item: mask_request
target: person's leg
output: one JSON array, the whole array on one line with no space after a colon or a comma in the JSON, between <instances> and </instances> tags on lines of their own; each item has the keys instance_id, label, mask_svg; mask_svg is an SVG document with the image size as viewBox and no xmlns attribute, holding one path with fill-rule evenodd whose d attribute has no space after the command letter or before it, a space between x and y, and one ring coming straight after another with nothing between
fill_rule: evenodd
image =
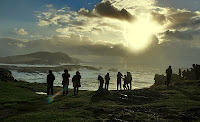
<instances>
[{"instance_id":1,"label":"person's leg","mask_svg":"<svg viewBox=\"0 0 200 122\"><path fill-rule=\"evenodd\" d=\"M129 90L129 86L127 82L127 90Z\"/></svg>"},{"instance_id":2,"label":"person's leg","mask_svg":"<svg viewBox=\"0 0 200 122\"><path fill-rule=\"evenodd\" d=\"M49 95L49 92L50 88L48 84L47 89L47 95Z\"/></svg>"},{"instance_id":3,"label":"person's leg","mask_svg":"<svg viewBox=\"0 0 200 122\"><path fill-rule=\"evenodd\" d=\"M117 82L117 92L118 90L119 82L118 84Z\"/></svg>"},{"instance_id":4,"label":"person's leg","mask_svg":"<svg viewBox=\"0 0 200 122\"><path fill-rule=\"evenodd\" d=\"M109 82L107 85L107 91L109 87Z\"/></svg>"},{"instance_id":5,"label":"person's leg","mask_svg":"<svg viewBox=\"0 0 200 122\"><path fill-rule=\"evenodd\" d=\"M74 95L75 97L75 92L76 88L74 86Z\"/></svg>"},{"instance_id":6,"label":"person's leg","mask_svg":"<svg viewBox=\"0 0 200 122\"><path fill-rule=\"evenodd\" d=\"M168 85L170 85L171 77L169 79Z\"/></svg>"},{"instance_id":7,"label":"person's leg","mask_svg":"<svg viewBox=\"0 0 200 122\"><path fill-rule=\"evenodd\" d=\"M130 90L132 90L132 82L130 82Z\"/></svg>"},{"instance_id":8,"label":"person's leg","mask_svg":"<svg viewBox=\"0 0 200 122\"><path fill-rule=\"evenodd\" d=\"M100 89L104 88L103 87L103 83L100 83Z\"/></svg>"},{"instance_id":9,"label":"person's leg","mask_svg":"<svg viewBox=\"0 0 200 122\"><path fill-rule=\"evenodd\" d=\"M65 95L65 85L63 85L63 95Z\"/></svg>"},{"instance_id":10,"label":"person's leg","mask_svg":"<svg viewBox=\"0 0 200 122\"><path fill-rule=\"evenodd\" d=\"M66 96L68 93L68 83L66 86Z\"/></svg>"},{"instance_id":11,"label":"person's leg","mask_svg":"<svg viewBox=\"0 0 200 122\"><path fill-rule=\"evenodd\" d=\"M120 83L120 90L122 90L121 85L121 80Z\"/></svg>"},{"instance_id":12,"label":"person's leg","mask_svg":"<svg viewBox=\"0 0 200 122\"><path fill-rule=\"evenodd\" d=\"M168 87L170 83L170 79L171 79L169 75L167 82L168 80L167 85Z\"/></svg>"},{"instance_id":13,"label":"person's leg","mask_svg":"<svg viewBox=\"0 0 200 122\"><path fill-rule=\"evenodd\" d=\"M78 91L79 87L77 87L77 94L78 96Z\"/></svg>"},{"instance_id":14,"label":"person's leg","mask_svg":"<svg viewBox=\"0 0 200 122\"><path fill-rule=\"evenodd\" d=\"M53 95L53 86L51 86L51 95Z\"/></svg>"}]
</instances>

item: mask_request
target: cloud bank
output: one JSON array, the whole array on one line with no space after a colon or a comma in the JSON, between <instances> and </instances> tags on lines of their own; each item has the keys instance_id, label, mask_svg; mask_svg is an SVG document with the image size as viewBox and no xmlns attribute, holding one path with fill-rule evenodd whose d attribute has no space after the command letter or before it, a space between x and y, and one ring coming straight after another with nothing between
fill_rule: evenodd
<instances>
[{"instance_id":1,"label":"cloud bank","mask_svg":"<svg viewBox=\"0 0 200 122\"><path fill-rule=\"evenodd\" d=\"M7 38L2 38L1 41L5 47L2 46L2 52L6 46L10 50L1 56L16 54L19 53L39 51L59 51L78 56L88 55L99 56L112 56L125 57L134 62L160 62L175 62L182 61L186 59L195 62L199 61L198 55L200 47L200 11L190 11L186 9L180 9L169 7L162 7L158 5L156 0L108 0L102 0L102 2L96 4L92 10L87 10L86 8L82 8L78 11L73 11L67 6L56 10L53 5L46 5L46 9L37 13L38 22L37 23L40 28L53 28L55 33L51 37L31 40L24 42L17 39ZM133 46L129 46L130 43L137 46L144 41L148 41L148 45L146 49L137 54L132 51ZM28 32L22 28L20 29L14 29L15 34L22 35L28 35ZM147 34L150 38L145 38Z\"/></svg>"}]
</instances>

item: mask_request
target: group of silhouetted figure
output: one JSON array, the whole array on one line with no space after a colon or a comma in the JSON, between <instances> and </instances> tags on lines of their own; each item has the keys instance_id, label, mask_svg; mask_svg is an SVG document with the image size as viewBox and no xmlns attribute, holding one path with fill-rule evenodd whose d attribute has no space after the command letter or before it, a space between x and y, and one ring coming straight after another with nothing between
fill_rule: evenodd
<instances>
[{"instance_id":1,"label":"group of silhouetted figure","mask_svg":"<svg viewBox=\"0 0 200 122\"><path fill-rule=\"evenodd\" d=\"M181 69L179 69L179 74L180 78L182 78L186 80L200 80L200 65L194 64L193 63L193 68L191 68L191 70L188 69L181 72ZM131 90L132 88L132 76L130 72L127 72L127 74L123 76L121 72L118 72L117 75L117 90L122 90L122 78L124 82L123 87L124 90ZM69 80L70 74L69 74L67 69L65 69L63 74L62 75L63 81L62 79L63 91L63 95L67 95L68 93ZM81 87L81 83L80 82L81 76L79 71L77 71L75 75L74 75L72 79L74 90L74 95L78 94L79 87ZM51 93L53 96L53 83L55 79L55 77L52 72L52 70L49 70L49 74L47 76L47 95L49 95L51 89ZM110 77L109 73L107 73L103 79L103 77L99 75L98 77L99 85L99 89L103 89L104 83L104 78L105 80L105 88L107 91L109 87ZM172 75L172 69L170 65L166 70L166 80L165 85L169 86L170 84L171 79Z\"/></svg>"},{"instance_id":2,"label":"group of silhouetted figure","mask_svg":"<svg viewBox=\"0 0 200 122\"><path fill-rule=\"evenodd\" d=\"M118 71L117 78L117 89L118 91L120 85L120 90L122 90L121 84L122 84L121 82L122 78L124 82L123 86L124 90L131 90L132 88L132 76L130 72L127 72L127 75L124 75L124 78L123 75L119 72ZM108 90L110 78L109 74L108 72L105 76L105 89L107 89ZM99 84L100 82L99 89L103 89L104 80L103 77L99 75L98 78ZM130 83L130 88L129 86Z\"/></svg>"},{"instance_id":3,"label":"group of silhouetted figure","mask_svg":"<svg viewBox=\"0 0 200 122\"><path fill-rule=\"evenodd\" d=\"M117 78L117 91L120 86L120 90L122 90L121 84L122 84L121 82L122 78L124 82L123 86L124 90L131 90L132 88L132 76L130 72L127 72L127 75L124 75L124 78L123 75L119 72L118 71ZM63 81L62 79L63 91L63 95L67 95L68 93L69 80L70 74L69 74L67 69L65 69L63 74L62 75ZM72 79L74 90L74 95L78 94L79 87L81 87L81 83L80 82L81 76L79 71L77 71L75 75L74 75ZM51 95L53 95L53 83L55 79L55 77L52 72L52 70L49 70L49 74L47 76L47 95L49 95L51 90ZM109 85L110 77L108 72L105 76L105 89L107 89L108 91ZM99 85L99 89L103 89L104 83L104 79L103 77L99 75L98 77ZM130 83L130 88L129 86Z\"/></svg>"},{"instance_id":4,"label":"group of silhouetted figure","mask_svg":"<svg viewBox=\"0 0 200 122\"><path fill-rule=\"evenodd\" d=\"M63 74L62 75L63 81L62 79L63 91L63 95L67 95L68 93L69 80L70 74L69 74L67 69L65 69ZM80 81L81 77L80 73L78 70L75 75L74 75L72 79L74 90L74 95L76 95L76 92L78 96L78 91L79 87L81 87ZM47 76L47 94L48 96L51 89L51 93L53 96L53 83L55 79L55 77L52 72L52 70L49 70L49 74Z\"/></svg>"},{"instance_id":5,"label":"group of silhouetted figure","mask_svg":"<svg viewBox=\"0 0 200 122\"><path fill-rule=\"evenodd\" d=\"M180 68L179 71L179 76L181 79L188 80L200 80L200 65L196 64L193 64L191 69L190 67L191 70L188 69L183 71L183 73ZM169 86L171 79L172 73L172 69L170 65L166 71L167 81L166 79L165 85Z\"/></svg>"},{"instance_id":6,"label":"group of silhouetted figure","mask_svg":"<svg viewBox=\"0 0 200 122\"><path fill-rule=\"evenodd\" d=\"M200 65L196 64L194 64L193 63L192 68L191 67L189 71L189 69L185 70L183 70L183 71L182 73L180 68L179 70L179 76L184 79L187 80L200 80Z\"/></svg>"}]
</instances>

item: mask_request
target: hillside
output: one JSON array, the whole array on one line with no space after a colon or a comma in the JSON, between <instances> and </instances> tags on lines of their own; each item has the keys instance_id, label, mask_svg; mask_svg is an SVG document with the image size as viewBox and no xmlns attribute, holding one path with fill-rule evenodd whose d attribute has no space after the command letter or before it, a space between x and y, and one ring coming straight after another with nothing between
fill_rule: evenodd
<instances>
[{"instance_id":1,"label":"hillside","mask_svg":"<svg viewBox=\"0 0 200 122\"><path fill-rule=\"evenodd\" d=\"M32 64L30 65L39 64L43 64L50 65L63 64L61 63L65 64L67 63L74 64L79 64L80 60L73 58L72 58L66 54L64 53L58 52L54 53L46 52L35 52L37 53L32 53L24 55L8 56L9 57L0 58L0 63L15 64Z\"/></svg>"}]
</instances>

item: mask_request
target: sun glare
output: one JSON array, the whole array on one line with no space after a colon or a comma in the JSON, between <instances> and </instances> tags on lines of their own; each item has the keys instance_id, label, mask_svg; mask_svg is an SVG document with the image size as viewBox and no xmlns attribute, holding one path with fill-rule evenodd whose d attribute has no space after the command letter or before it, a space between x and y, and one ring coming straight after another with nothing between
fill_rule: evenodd
<instances>
[{"instance_id":1,"label":"sun glare","mask_svg":"<svg viewBox=\"0 0 200 122\"><path fill-rule=\"evenodd\" d=\"M155 34L162 31L163 27L152 20L150 15L146 14L147 15L141 15L139 16L137 21L136 22L127 24L125 35L126 40L130 49L131 50L135 52L139 52L147 48L151 43L152 42L151 37Z\"/></svg>"}]
</instances>

